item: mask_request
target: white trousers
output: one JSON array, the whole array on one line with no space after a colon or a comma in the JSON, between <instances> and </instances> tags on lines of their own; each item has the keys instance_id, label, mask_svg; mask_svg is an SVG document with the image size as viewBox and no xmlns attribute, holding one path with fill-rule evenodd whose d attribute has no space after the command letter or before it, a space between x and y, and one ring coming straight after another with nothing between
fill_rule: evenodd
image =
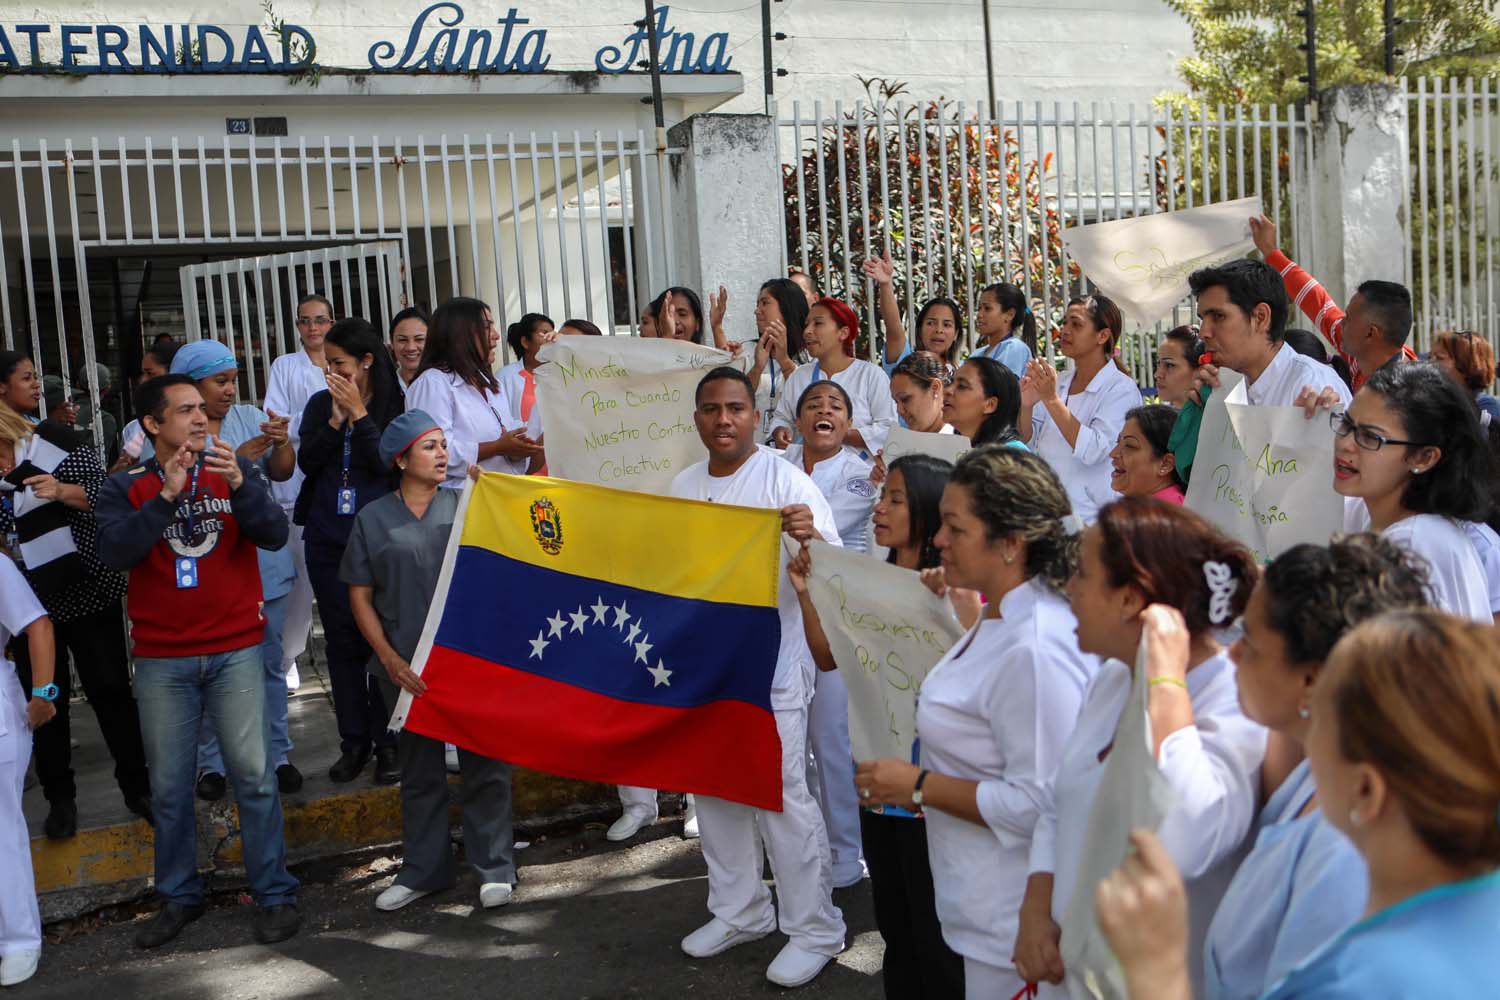
<instances>
[{"instance_id":1,"label":"white trousers","mask_svg":"<svg viewBox=\"0 0 1500 1000\"><path fill-rule=\"evenodd\" d=\"M848 692L841 675L836 671L817 673L815 694L810 708L808 737L815 775L808 779L826 825L835 884L845 884L859 877L861 872L862 842L859 818L859 805L854 781L855 767L851 752L848 722Z\"/></svg>"},{"instance_id":2,"label":"white trousers","mask_svg":"<svg viewBox=\"0 0 1500 1000\"><path fill-rule=\"evenodd\" d=\"M296 659L304 654L309 644L312 618L313 591L308 577L303 540L304 526L291 523L291 512L287 511L290 532L287 543L292 555L296 572L296 578L293 588L287 596L286 613L282 634L283 673L290 669Z\"/></svg>"},{"instance_id":3,"label":"white trousers","mask_svg":"<svg viewBox=\"0 0 1500 1000\"><path fill-rule=\"evenodd\" d=\"M652 819L656 818L658 812L657 789L619 785L618 790L619 797L625 811L643 815L649 814Z\"/></svg>"},{"instance_id":4,"label":"white trousers","mask_svg":"<svg viewBox=\"0 0 1500 1000\"><path fill-rule=\"evenodd\" d=\"M27 723L25 700L13 663L0 659L0 874L0 955L42 948L41 924L30 852L30 840L22 808L25 774L32 750L32 735Z\"/></svg>"},{"instance_id":5,"label":"white trousers","mask_svg":"<svg viewBox=\"0 0 1500 1000\"><path fill-rule=\"evenodd\" d=\"M792 943L809 952L833 957L843 948L847 930L840 910L833 905L829 850L822 815L807 786L806 743L807 709L774 712L782 749L783 811L772 812L703 795L696 796L703 855L707 864L709 886L708 907L712 914L738 930L770 932L778 926L778 917L762 875L762 852L769 856L779 904L779 927Z\"/></svg>"},{"instance_id":6,"label":"white trousers","mask_svg":"<svg viewBox=\"0 0 1500 1000\"><path fill-rule=\"evenodd\" d=\"M1011 1000L1026 987L1025 980L1018 975L1013 967L994 966L979 960L964 956L965 994L966 1000Z\"/></svg>"}]
</instances>

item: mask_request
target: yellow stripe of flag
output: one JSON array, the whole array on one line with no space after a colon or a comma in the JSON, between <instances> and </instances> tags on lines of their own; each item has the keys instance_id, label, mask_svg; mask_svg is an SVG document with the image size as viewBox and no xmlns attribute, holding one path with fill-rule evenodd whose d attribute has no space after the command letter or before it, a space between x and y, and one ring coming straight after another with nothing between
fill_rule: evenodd
<instances>
[{"instance_id":1,"label":"yellow stripe of flag","mask_svg":"<svg viewBox=\"0 0 1500 1000\"><path fill-rule=\"evenodd\" d=\"M737 507L638 493L546 477L485 474L472 488L460 543L480 547L548 569L681 598L764 607L776 607L781 518L776 510Z\"/></svg>"}]
</instances>

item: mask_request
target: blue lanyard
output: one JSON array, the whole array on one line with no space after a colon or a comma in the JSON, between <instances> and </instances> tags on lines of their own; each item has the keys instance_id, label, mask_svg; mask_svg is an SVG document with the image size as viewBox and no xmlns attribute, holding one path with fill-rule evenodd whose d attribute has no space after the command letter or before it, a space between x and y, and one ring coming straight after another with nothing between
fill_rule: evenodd
<instances>
[{"instance_id":1,"label":"blue lanyard","mask_svg":"<svg viewBox=\"0 0 1500 1000\"><path fill-rule=\"evenodd\" d=\"M346 423L343 438L342 463L342 486L348 486L351 457L352 423Z\"/></svg>"},{"instance_id":2,"label":"blue lanyard","mask_svg":"<svg viewBox=\"0 0 1500 1000\"><path fill-rule=\"evenodd\" d=\"M820 380L822 376L821 369L821 361L815 361L812 375L811 382L815 383Z\"/></svg>"}]
</instances>

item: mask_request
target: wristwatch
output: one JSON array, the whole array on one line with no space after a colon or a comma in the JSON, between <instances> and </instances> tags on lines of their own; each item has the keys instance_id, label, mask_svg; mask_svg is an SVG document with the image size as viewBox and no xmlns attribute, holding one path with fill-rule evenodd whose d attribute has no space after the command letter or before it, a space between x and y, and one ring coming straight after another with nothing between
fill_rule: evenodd
<instances>
[{"instance_id":1,"label":"wristwatch","mask_svg":"<svg viewBox=\"0 0 1500 1000\"><path fill-rule=\"evenodd\" d=\"M52 702L58 697L60 692L58 686L54 683L50 683L40 687L33 687L31 696Z\"/></svg>"},{"instance_id":2,"label":"wristwatch","mask_svg":"<svg viewBox=\"0 0 1500 1000\"><path fill-rule=\"evenodd\" d=\"M914 804L920 807L923 803L922 785L930 772L924 769L919 772L914 788L911 799Z\"/></svg>"}]
</instances>

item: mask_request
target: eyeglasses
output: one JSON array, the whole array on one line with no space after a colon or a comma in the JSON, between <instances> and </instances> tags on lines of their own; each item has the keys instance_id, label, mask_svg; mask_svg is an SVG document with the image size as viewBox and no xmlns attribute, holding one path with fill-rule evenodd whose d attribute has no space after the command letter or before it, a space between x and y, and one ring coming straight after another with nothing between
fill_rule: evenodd
<instances>
[{"instance_id":1,"label":"eyeglasses","mask_svg":"<svg viewBox=\"0 0 1500 1000\"><path fill-rule=\"evenodd\" d=\"M1344 411L1332 411L1329 415L1330 426L1337 438L1344 438L1353 435L1356 445L1363 450L1378 451L1387 444L1417 447L1425 447L1426 443L1387 437L1365 426L1355 424Z\"/></svg>"},{"instance_id":2,"label":"eyeglasses","mask_svg":"<svg viewBox=\"0 0 1500 1000\"><path fill-rule=\"evenodd\" d=\"M296 318L296 325L301 326L327 326L333 323L332 319L327 317L306 317L300 316Z\"/></svg>"}]
</instances>

